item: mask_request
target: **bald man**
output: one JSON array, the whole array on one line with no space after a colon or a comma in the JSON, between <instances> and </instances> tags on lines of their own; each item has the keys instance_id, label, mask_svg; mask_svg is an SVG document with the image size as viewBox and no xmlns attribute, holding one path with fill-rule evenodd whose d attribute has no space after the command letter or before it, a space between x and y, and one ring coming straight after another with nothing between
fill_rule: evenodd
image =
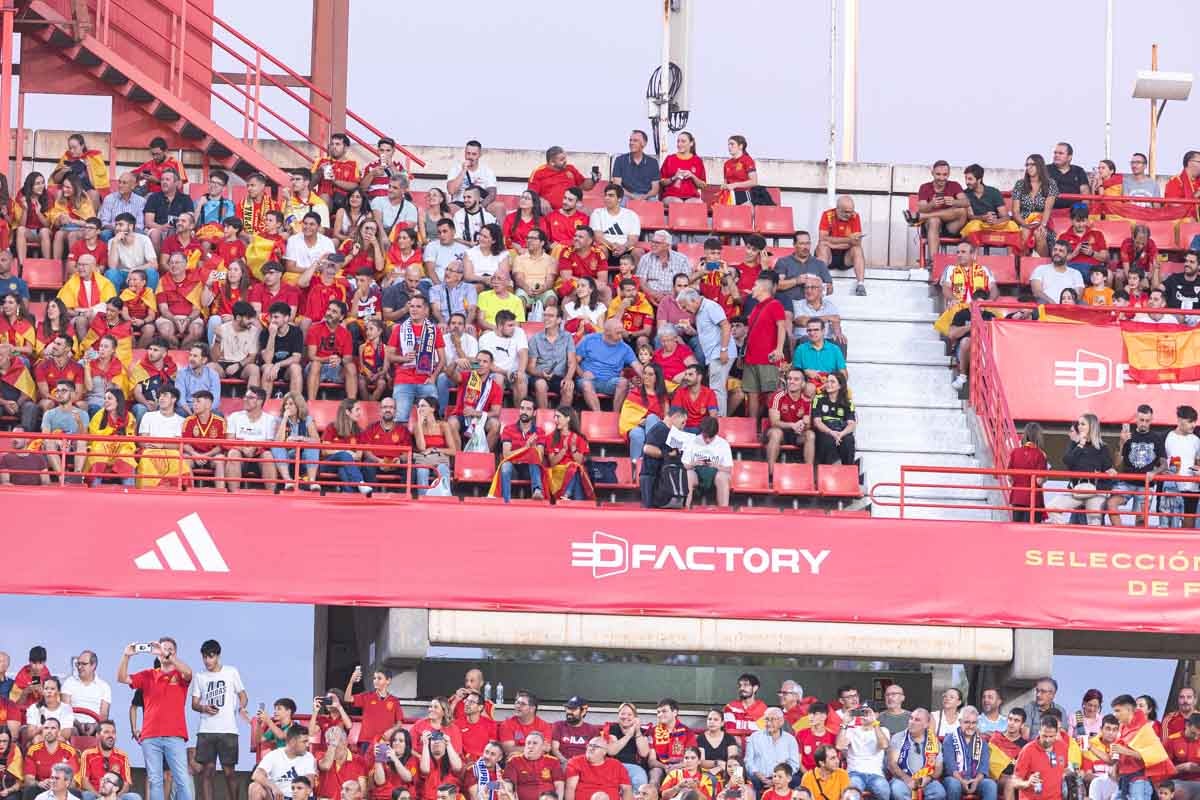
<instances>
[{"instance_id":1,"label":"bald man","mask_svg":"<svg viewBox=\"0 0 1200 800\"><path fill-rule=\"evenodd\" d=\"M836 207L823 212L819 226L819 239L815 256L828 264L830 269L842 270L853 269L857 282L855 293L860 296L866 296L865 277L865 257L862 245L864 234L862 230L861 218L855 210L853 199L845 194L837 199Z\"/></svg>"}]
</instances>

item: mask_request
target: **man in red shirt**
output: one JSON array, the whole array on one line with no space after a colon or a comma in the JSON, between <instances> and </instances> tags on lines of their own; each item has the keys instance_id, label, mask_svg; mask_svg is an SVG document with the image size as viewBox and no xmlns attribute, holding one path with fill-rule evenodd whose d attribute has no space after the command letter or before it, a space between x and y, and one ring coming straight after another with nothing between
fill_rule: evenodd
<instances>
[{"instance_id":1,"label":"man in red shirt","mask_svg":"<svg viewBox=\"0 0 1200 800\"><path fill-rule=\"evenodd\" d=\"M149 143L149 153L152 158L138 167L134 172L140 187L144 188L146 195L161 191L161 181L163 173L167 170L173 170L180 178L180 190L186 192L188 183L187 172L179 161L167 154L167 141L161 137L156 137Z\"/></svg>"},{"instance_id":2,"label":"man in red shirt","mask_svg":"<svg viewBox=\"0 0 1200 800\"><path fill-rule=\"evenodd\" d=\"M764 728L763 717L768 708L765 702L756 697L761 683L755 674L745 673L739 676L737 683L737 698L724 706L723 711L726 731L734 736L745 737Z\"/></svg>"},{"instance_id":3,"label":"man in red shirt","mask_svg":"<svg viewBox=\"0 0 1200 800\"><path fill-rule=\"evenodd\" d=\"M1183 781L1193 782L1200 781L1200 713L1192 713L1186 718L1186 722L1182 731L1168 735L1165 743L1168 754L1177 771L1176 782Z\"/></svg>"},{"instance_id":4,"label":"man in red shirt","mask_svg":"<svg viewBox=\"0 0 1200 800\"><path fill-rule=\"evenodd\" d=\"M201 241L195 236L194 225L194 214L190 212L183 212L176 218L174 234L166 237L163 241L159 251L160 257L160 268L165 269L168 264L170 256L175 253L183 253L187 263L188 272L193 272L200 264L205 254L205 249ZM227 231L232 230L231 226L226 226Z\"/></svg>"},{"instance_id":5,"label":"man in red shirt","mask_svg":"<svg viewBox=\"0 0 1200 800\"><path fill-rule=\"evenodd\" d=\"M56 764L65 764L71 767L75 775L74 785L78 785L80 767L79 754L66 740L66 736L61 734L59 720L53 717L47 717L42 724L42 740L29 746L24 759L24 776L29 796L35 796L36 788L51 789L52 769Z\"/></svg>"},{"instance_id":6,"label":"man in red shirt","mask_svg":"<svg viewBox=\"0 0 1200 800\"><path fill-rule=\"evenodd\" d=\"M1196 712L1196 691L1189 686L1184 686L1179 691L1177 697L1177 706L1175 710L1167 713L1162 720L1162 737L1165 744L1172 734L1183 733L1186 724L1191 715Z\"/></svg>"},{"instance_id":7,"label":"man in red shirt","mask_svg":"<svg viewBox=\"0 0 1200 800\"><path fill-rule=\"evenodd\" d=\"M767 268L762 262L762 254L766 247L766 239L758 234L752 234L744 238L746 252L742 263L733 267L737 274L736 285L742 300L744 309L748 312L753 309L753 303L747 304L746 298L752 294L754 284L763 270Z\"/></svg>"},{"instance_id":8,"label":"man in red shirt","mask_svg":"<svg viewBox=\"0 0 1200 800\"><path fill-rule=\"evenodd\" d=\"M828 704L818 702L809 705L809 727L796 733L801 762L805 771L815 770L817 763L815 755L818 748L823 745L830 747L834 747L837 737L836 731L828 730L825 723L828 716Z\"/></svg>"},{"instance_id":9,"label":"man in red shirt","mask_svg":"<svg viewBox=\"0 0 1200 800\"><path fill-rule=\"evenodd\" d=\"M268 261L263 267L263 281L251 287L248 296L248 300L258 314L264 328L269 322L269 307L276 302L286 303L291 308L291 317L295 318L301 300L299 291L295 285L285 283L281 280L285 268L277 261Z\"/></svg>"},{"instance_id":10,"label":"man in red shirt","mask_svg":"<svg viewBox=\"0 0 1200 800\"><path fill-rule=\"evenodd\" d=\"M408 177L404 160L395 157L396 148L394 139L390 137L383 137L378 140L377 147L379 157L367 165L364 170L359 185L367 194L369 199L387 196L390 179L394 176Z\"/></svg>"},{"instance_id":11,"label":"man in red shirt","mask_svg":"<svg viewBox=\"0 0 1200 800\"><path fill-rule=\"evenodd\" d=\"M779 365L784 361L783 351L788 331L785 307L774 297L778 276L774 271L762 271L751 292L756 304L749 313L742 380L742 387L747 396L748 414L757 426L764 395L768 396L776 391L778 384Z\"/></svg>"},{"instance_id":12,"label":"man in red shirt","mask_svg":"<svg viewBox=\"0 0 1200 800\"><path fill-rule=\"evenodd\" d=\"M942 234L956 236L968 220L969 203L961 185L949 179L950 167L946 160L937 160L932 167L932 181L922 184L917 193L917 213L911 216L906 210L905 215L909 222L924 228L930 253L940 253L940 239Z\"/></svg>"},{"instance_id":13,"label":"man in red shirt","mask_svg":"<svg viewBox=\"0 0 1200 800\"><path fill-rule=\"evenodd\" d=\"M647 727L646 735L651 749L648 760L650 782L659 785L668 771L682 765L685 749L695 744L695 735L678 718L678 703L670 697L660 700L656 709L657 720L655 724Z\"/></svg>"},{"instance_id":14,"label":"man in red shirt","mask_svg":"<svg viewBox=\"0 0 1200 800\"><path fill-rule=\"evenodd\" d=\"M407 304L408 318L393 326L386 348L386 362L395 366L393 396L397 403L397 419L404 423L408 421L411 409L418 397L437 398L436 376L445 360L445 342L442 331L428 318L429 302L419 293L410 297Z\"/></svg>"},{"instance_id":15,"label":"man in red shirt","mask_svg":"<svg viewBox=\"0 0 1200 800\"><path fill-rule=\"evenodd\" d=\"M389 448L364 453L363 460L377 466L381 474L402 475L407 458L405 451L413 446L412 437L406 425L396 423L396 400L387 395L379 402L380 418L364 431L359 440L364 444Z\"/></svg>"},{"instance_id":16,"label":"man in red shirt","mask_svg":"<svg viewBox=\"0 0 1200 800\"><path fill-rule=\"evenodd\" d=\"M710 387L703 385L701 378L701 369L696 363L687 366L681 376L679 387L672 396L670 405L682 407L687 415L685 431L698 434L700 422L706 414L716 417L720 414L716 394Z\"/></svg>"},{"instance_id":17,"label":"man in red shirt","mask_svg":"<svg viewBox=\"0 0 1200 800\"><path fill-rule=\"evenodd\" d=\"M179 347L185 348L205 337L204 309L201 304L203 286L198 275L188 272L186 258L182 252L176 252L169 257L166 273L161 276L156 298L159 315L156 324L159 335L168 341L172 348Z\"/></svg>"},{"instance_id":18,"label":"man in red shirt","mask_svg":"<svg viewBox=\"0 0 1200 800\"><path fill-rule=\"evenodd\" d=\"M544 741L550 741L552 732L551 725L537 715L538 699L534 694L522 689L517 693L514 703L515 714L507 719L500 725L499 737L506 754L510 756L514 753L523 749L526 736L531 732L536 731L542 735Z\"/></svg>"},{"instance_id":19,"label":"man in red shirt","mask_svg":"<svg viewBox=\"0 0 1200 800\"><path fill-rule=\"evenodd\" d=\"M344 696L350 698L352 703L360 709L362 722L359 737L359 750L365 754L379 741L388 742L395 731L402 726L404 718L400 703L389 691L392 674L390 670L380 668L373 671L373 692L353 693L353 687L362 681L363 673L361 666L357 666L348 682Z\"/></svg>"},{"instance_id":20,"label":"man in red shirt","mask_svg":"<svg viewBox=\"0 0 1200 800\"><path fill-rule=\"evenodd\" d=\"M537 800L542 792L552 791L561 797L564 790L565 776L559 760L545 753L546 740L539 731L533 730L525 738L523 753L510 757L503 773L505 779L513 782L517 793L517 800Z\"/></svg>"},{"instance_id":21,"label":"man in red shirt","mask_svg":"<svg viewBox=\"0 0 1200 800\"><path fill-rule=\"evenodd\" d=\"M770 426L767 430L766 448L769 482L773 477L773 469L778 460L783 445L802 447L804 462L810 465L814 463L815 449L815 437L810 425L814 387L806 378L803 370L793 366L787 371L786 386L772 395L767 406Z\"/></svg>"},{"instance_id":22,"label":"man in red shirt","mask_svg":"<svg viewBox=\"0 0 1200 800\"><path fill-rule=\"evenodd\" d=\"M564 302L570 298L576 287L575 279L586 277L593 279L597 285L597 293L601 302L608 303L612 298L612 292L608 282L607 258L602 249L594 244L594 231L585 223L574 230L571 247L559 250L558 277L555 288L559 296Z\"/></svg>"},{"instance_id":23,"label":"man in red shirt","mask_svg":"<svg viewBox=\"0 0 1200 800\"><path fill-rule=\"evenodd\" d=\"M564 719L553 724L552 731L551 749L554 755L564 763L577 756L585 756L587 741L601 734L602 727L583 721L589 709L587 701L576 695L568 699L564 705Z\"/></svg>"},{"instance_id":24,"label":"man in red shirt","mask_svg":"<svg viewBox=\"0 0 1200 800\"><path fill-rule=\"evenodd\" d=\"M843 270L853 268L857 280L856 295L865 296L865 256L862 246L863 235L860 216L855 212L853 199L847 195L839 196L835 208L827 210L822 214L819 225L819 239L815 257L825 262L832 269Z\"/></svg>"},{"instance_id":25,"label":"man in red shirt","mask_svg":"<svg viewBox=\"0 0 1200 800\"><path fill-rule=\"evenodd\" d=\"M327 155L315 160L311 169L317 179L316 190L332 213L344 205L348 192L357 187L360 181L358 163L353 159L345 156L350 144L350 138L344 133L336 133L331 136Z\"/></svg>"},{"instance_id":26,"label":"man in red shirt","mask_svg":"<svg viewBox=\"0 0 1200 800\"><path fill-rule=\"evenodd\" d=\"M321 383L343 384L346 397L357 398L357 369L352 350L352 340L349 332L342 323L348 310L346 304L339 300L333 300L328 303L323 320L310 326L305 336L306 354L308 361L306 379L307 397L310 402L315 401Z\"/></svg>"},{"instance_id":27,"label":"man in red shirt","mask_svg":"<svg viewBox=\"0 0 1200 800\"><path fill-rule=\"evenodd\" d=\"M85 749L80 755L80 786L83 791L100 794L101 781L106 773L115 773L121 777L122 783L117 793L124 796L131 787L131 774L128 755L122 750L115 747L116 735L115 723L110 720L102 720L98 727L98 746Z\"/></svg>"},{"instance_id":28,"label":"man in red shirt","mask_svg":"<svg viewBox=\"0 0 1200 800\"><path fill-rule=\"evenodd\" d=\"M104 226L98 217L93 217L85 220L83 236L75 241L70 247L66 265L68 275L75 272L77 259L85 253L94 256L97 264L108 264L108 251L106 242L100 238L99 234Z\"/></svg>"},{"instance_id":29,"label":"man in red shirt","mask_svg":"<svg viewBox=\"0 0 1200 800\"><path fill-rule=\"evenodd\" d=\"M628 773L620 762L608 756L606 743L601 737L595 737L587 743L585 755L577 756L568 761L565 775L564 800L591 800L597 792L603 792L611 800L633 800L631 780Z\"/></svg>"},{"instance_id":30,"label":"man in red shirt","mask_svg":"<svg viewBox=\"0 0 1200 800\"><path fill-rule=\"evenodd\" d=\"M44 411L56 407L57 403L53 396L54 387L61 381L65 380L73 382L76 388L72 402L86 409L86 404L83 398L84 373L82 368L72 357L72 343L67 334L57 334L46 347L41 361L36 364L33 373L37 388L37 401ZM31 703L40 700L40 689L35 698L26 702L22 710ZM19 671L14 689L18 686L21 676ZM49 677L49 673L42 663L41 668ZM25 675L27 680L39 672Z\"/></svg>"},{"instance_id":31,"label":"man in red shirt","mask_svg":"<svg viewBox=\"0 0 1200 800\"><path fill-rule=\"evenodd\" d=\"M188 737L185 712L193 670L176 656L177 644L171 637L163 637L157 642L146 645L131 643L126 646L118 666L117 680L143 692L144 712L141 742L147 774L149 800L164 800L163 772L164 764L171 772L174 799L191 798L186 744ZM130 658L139 652L158 657L161 666L132 674L128 672Z\"/></svg>"},{"instance_id":32,"label":"man in red shirt","mask_svg":"<svg viewBox=\"0 0 1200 800\"><path fill-rule=\"evenodd\" d=\"M583 192L577 187L570 187L563 194L560 208L549 213L543 219L544 227L552 247L556 245L560 248L571 243L578 228L589 225L589 217L577 209L583 197Z\"/></svg>"},{"instance_id":33,"label":"man in red shirt","mask_svg":"<svg viewBox=\"0 0 1200 800\"><path fill-rule=\"evenodd\" d=\"M1163 197L1179 199L1200 200L1200 151L1188 150L1183 157L1183 171L1169 180L1164 187ZM1200 219L1200 205L1194 204L1174 206L1178 210L1179 216L1194 220Z\"/></svg>"},{"instance_id":34,"label":"man in red shirt","mask_svg":"<svg viewBox=\"0 0 1200 800\"><path fill-rule=\"evenodd\" d=\"M1059 735L1059 722L1055 716L1043 716L1037 739L1026 744L1021 750L1009 785L1018 790L1019 800L1062 800L1061 786L1068 759L1068 742Z\"/></svg>"},{"instance_id":35,"label":"man in red shirt","mask_svg":"<svg viewBox=\"0 0 1200 800\"><path fill-rule=\"evenodd\" d=\"M499 439L500 425L499 418L503 402L504 384L502 376L493 372L493 356L488 350L480 350L475 357L475 368L461 375L459 379L457 401L454 407L448 411L447 420L460 437L464 445L477 435L477 426L483 425L489 450L494 452Z\"/></svg>"},{"instance_id":36,"label":"man in red shirt","mask_svg":"<svg viewBox=\"0 0 1200 800\"><path fill-rule=\"evenodd\" d=\"M1067 265L1080 272L1084 280L1084 286L1090 284L1090 272L1093 267L1107 267L1107 244L1102 233L1090 225L1087 203L1080 202L1073 205L1070 212L1071 220L1070 228L1058 235L1058 241L1064 243L1068 249Z\"/></svg>"},{"instance_id":37,"label":"man in red shirt","mask_svg":"<svg viewBox=\"0 0 1200 800\"><path fill-rule=\"evenodd\" d=\"M462 736L463 750L462 756L465 762L470 763L482 755L485 746L498 738L498 725L492 718L483 714L483 697L476 691L468 690L461 701L456 707L455 712L462 711L462 716L455 716L454 723L458 728Z\"/></svg>"},{"instance_id":38,"label":"man in red shirt","mask_svg":"<svg viewBox=\"0 0 1200 800\"><path fill-rule=\"evenodd\" d=\"M598 175L598 169L594 169L592 177L586 179L573 165L569 164L564 149L559 146L552 146L546 150L546 163L534 170L529 179L528 188L542 199L542 214L547 214L561 205L564 194L568 189L578 187L585 191L590 190L595 184L595 179Z\"/></svg>"}]
</instances>

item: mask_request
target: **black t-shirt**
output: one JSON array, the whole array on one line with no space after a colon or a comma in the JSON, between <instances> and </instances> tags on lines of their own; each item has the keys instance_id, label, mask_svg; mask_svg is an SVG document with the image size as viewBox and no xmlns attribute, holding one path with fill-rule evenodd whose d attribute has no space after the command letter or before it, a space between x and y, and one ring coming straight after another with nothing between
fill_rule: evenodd
<instances>
[{"instance_id":1,"label":"black t-shirt","mask_svg":"<svg viewBox=\"0 0 1200 800\"><path fill-rule=\"evenodd\" d=\"M709 742L705 734L701 733L696 736L696 746L701 752L701 760L715 760L724 761L728 759L729 746L734 746L738 744L737 740L729 734L725 733L719 744L714 747Z\"/></svg>"},{"instance_id":2,"label":"black t-shirt","mask_svg":"<svg viewBox=\"0 0 1200 800\"><path fill-rule=\"evenodd\" d=\"M951 322L951 327L956 327L965 325L969 323L971 319L971 307L966 307L956 312ZM995 315L990 311L985 309L981 313L981 318L985 321L994 319Z\"/></svg>"},{"instance_id":3,"label":"black t-shirt","mask_svg":"<svg viewBox=\"0 0 1200 800\"><path fill-rule=\"evenodd\" d=\"M985 185L983 191L982 197L977 197L974 191L966 191L966 197L969 202L972 215L981 217L990 212L997 213L1005 204L1002 193L994 187Z\"/></svg>"},{"instance_id":4,"label":"black t-shirt","mask_svg":"<svg viewBox=\"0 0 1200 800\"><path fill-rule=\"evenodd\" d=\"M299 327L295 325L289 325L287 333L282 335L277 334L275 338L274 353L270 353L266 351L269 335L269 331L265 328L260 331L259 346L264 364L270 364L282 361L294 354L302 354L304 350L304 339Z\"/></svg>"},{"instance_id":5,"label":"black t-shirt","mask_svg":"<svg viewBox=\"0 0 1200 800\"><path fill-rule=\"evenodd\" d=\"M166 196L161 192L155 192L148 197L143 212L154 214L154 223L159 224L173 224L180 214L194 210L194 204L190 196L183 192L177 192L173 200L168 202Z\"/></svg>"},{"instance_id":6,"label":"black t-shirt","mask_svg":"<svg viewBox=\"0 0 1200 800\"><path fill-rule=\"evenodd\" d=\"M1086 173L1080 166L1072 164L1064 175L1055 165L1048 165L1048 170L1050 177L1058 187L1060 194L1089 194L1089 181ZM1053 208L1070 208L1074 203L1080 201L1065 199L1057 199Z\"/></svg>"},{"instance_id":7,"label":"black t-shirt","mask_svg":"<svg viewBox=\"0 0 1200 800\"><path fill-rule=\"evenodd\" d=\"M646 433L645 443L658 448L665 453L667 440L670 432L670 427L665 423L660 421ZM656 477L662 464L663 458L655 458L644 453L642 463L641 474L646 477Z\"/></svg>"},{"instance_id":8,"label":"black t-shirt","mask_svg":"<svg viewBox=\"0 0 1200 800\"><path fill-rule=\"evenodd\" d=\"M1186 309L1190 310L1200 308L1200 274L1193 280L1188 280L1183 273L1177 273L1164 278L1163 283L1168 307Z\"/></svg>"},{"instance_id":9,"label":"black t-shirt","mask_svg":"<svg viewBox=\"0 0 1200 800\"><path fill-rule=\"evenodd\" d=\"M1164 437L1153 431L1142 433L1135 428L1131 432L1131 438L1124 443L1121 453L1122 461L1120 472L1145 474L1151 472L1158 464L1160 460L1166 458L1165 441Z\"/></svg>"},{"instance_id":10,"label":"black t-shirt","mask_svg":"<svg viewBox=\"0 0 1200 800\"><path fill-rule=\"evenodd\" d=\"M629 739L615 757L620 763L627 764L640 764L642 760L637 751L637 735L635 734L629 738ZM606 735L612 736L616 739L620 739L624 735L619 725L615 722L606 723L605 730Z\"/></svg>"}]
</instances>

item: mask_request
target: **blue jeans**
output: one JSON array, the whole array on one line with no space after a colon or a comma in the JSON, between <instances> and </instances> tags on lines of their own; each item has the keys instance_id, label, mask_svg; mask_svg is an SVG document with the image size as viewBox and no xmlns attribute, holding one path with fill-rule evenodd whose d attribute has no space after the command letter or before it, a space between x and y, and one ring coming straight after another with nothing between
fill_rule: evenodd
<instances>
[{"instance_id":1,"label":"blue jeans","mask_svg":"<svg viewBox=\"0 0 1200 800\"><path fill-rule=\"evenodd\" d=\"M891 800L911 800L912 792L906 784L898 779L890 780ZM946 800L946 791L940 782L933 780L924 787L923 796L924 800Z\"/></svg>"},{"instance_id":2,"label":"blue jeans","mask_svg":"<svg viewBox=\"0 0 1200 800\"><path fill-rule=\"evenodd\" d=\"M163 768L165 763L167 769L171 772L173 788L172 800L192 800L191 789L188 779L189 771L186 750L186 741L178 737L152 737L143 739L141 743L143 751L149 789L148 800L164 800Z\"/></svg>"},{"instance_id":3,"label":"blue jeans","mask_svg":"<svg viewBox=\"0 0 1200 800\"><path fill-rule=\"evenodd\" d=\"M409 419L412 407L420 396L436 400L438 396L436 385L431 383L413 384L400 383L395 385L393 392L393 398L397 405L397 419L402 424L407 424Z\"/></svg>"},{"instance_id":4,"label":"blue jeans","mask_svg":"<svg viewBox=\"0 0 1200 800\"><path fill-rule=\"evenodd\" d=\"M887 779L880 775L857 772L850 772L851 785L862 791L869 791L876 800L890 800L891 796L890 786Z\"/></svg>"},{"instance_id":5,"label":"blue jeans","mask_svg":"<svg viewBox=\"0 0 1200 800\"><path fill-rule=\"evenodd\" d=\"M276 462L277 471L284 480L300 480L303 475L291 476L290 467L294 460L294 453L299 448L291 447L272 447L271 452ZM302 469L306 462L314 462L320 460L320 450L315 448L301 448Z\"/></svg>"},{"instance_id":6,"label":"blue jeans","mask_svg":"<svg viewBox=\"0 0 1200 800\"><path fill-rule=\"evenodd\" d=\"M1144 777L1139 777L1133 780L1119 779L1119 787L1114 800L1153 800L1155 793L1152 783Z\"/></svg>"},{"instance_id":7,"label":"blue jeans","mask_svg":"<svg viewBox=\"0 0 1200 800\"><path fill-rule=\"evenodd\" d=\"M338 487L341 492L353 492L357 490L355 485L367 481L374 481L376 469L369 467L362 467L355 461L350 453L346 451L338 451L325 455L324 460L338 462L337 471L339 481L346 484ZM326 469L331 468L326 464Z\"/></svg>"},{"instance_id":8,"label":"blue jeans","mask_svg":"<svg viewBox=\"0 0 1200 800\"><path fill-rule=\"evenodd\" d=\"M452 386L449 378L444 373L440 373L436 379L437 398L439 414L444 415L449 403L449 397Z\"/></svg>"},{"instance_id":9,"label":"blue jeans","mask_svg":"<svg viewBox=\"0 0 1200 800\"><path fill-rule=\"evenodd\" d=\"M542 491L541 475L540 470L532 470L528 464L515 464L511 462L504 462L500 468L500 474L502 495L504 502L509 502L511 498L511 483L515 471L518 479L528 476L531 486L531 491L538 492Z\"/></svg>"},{"instance_id":10,"label":"blue jeans","mask_svg":"<svg viewBox=\"0 0 1200 800\"><path fill-rule=\"evenodd\" d=\"M630 430L629 437L629 450L631 460L636 461L641 459L646 436L649 431L662 420L656 415L651 413L647 415L641 424Z\"/></svg>"},{"instance_id":11,"label":"blue jeans","mask_svg":"<svg viewBox=\"0 0 1200 800\"><path fill-rule=\"evenodd\" d=\"M947 800L961 800L963 793L963 784L957 779L953 777L946 777L942 779L945 790ZM996 800L997 794L997 784L993 779L984 777L980 782L976 792L981 800Z\"/></svg>"},{"instance_id":12,"label":"blue jeans","mask_svg":"<svg viewBox=\"0 0 1200 800\"><path fill-rule=\"evenodd\" d=\"M648 775L645 769L638 764L622 763L630 778L633 791L636 792L640 787L648 782Z\"/></svg>"},{"instance_id":13,"label":"blue jeans","mask_svg":"<svg viewBox=\"0 0 1200 800\"><path fill-rule=\"evenodd\" d=\"M117 294L121 292L126 285L127 272L123 270L115 268L109 268L104 273L105 277L112 283ZM156 268L145 268L147 285L151 291L155 291L159 283L159 274Z\"/></svg>"},{"instance_id":14,"label":"blue jeans","mask_svg":"<svg viewBox=\"0 0 1200 800\"><path fill-rule=\"evenodd\" d=\"M564 497L571 500L581 500L585 499L580 474L576 473L569 483L564 493Z\"/></svg>"}]
</instances>

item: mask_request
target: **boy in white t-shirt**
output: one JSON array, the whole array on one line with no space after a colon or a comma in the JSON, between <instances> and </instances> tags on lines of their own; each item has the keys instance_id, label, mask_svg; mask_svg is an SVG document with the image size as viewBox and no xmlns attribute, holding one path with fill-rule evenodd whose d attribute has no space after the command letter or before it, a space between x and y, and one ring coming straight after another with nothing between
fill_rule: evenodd
<instances>
[{"instance_id":1,"label":"boy in white t-shirt","mask_svg":"<svg viewBox=\"0 0 1200 800\"><path fill-rule=\"evenodd\" d=\"M697 485L702 491L714 487L718 507L728 507L730 503L731 473L733 461L729 442L718 435L719 423L716 417L707 414L701 421L699 434L684 446L681 462L687 470L689 491L686 508L691 508Z\"/></svg>"},{"instance_id":2,"label":"boy in white t-shirt","mask_svg":"<svg viewBox=\"0 0 1200 800\"><path fill-rule=\"evenodd\" d=\"M218 757L225 777L228 797L237 797L236 765L238 757L238 737L237 720L239 716L249 724L248 699L239 671L234 667L221 665L221 645L215 640L204 641L200 650L205 669L194 674L191 695L191 708L201 714L196 741L195 761L201 766L201 795L204 800L213 800L213 779Z\"/></svg>"},{"instance_id":3,"label":"boy in white t-shirt","mask_svg":"<svg viewBox=\"0 0 1200 800\"><path fill-rule=\"evenodd\" d=\"M1200 461L1200 440L1195 433L1197 410L1189 405L1182 405L1177 408L1177 427L1166 434L1164 443L1167 456L1167 474L1189 477L1198 475L1197 465ZM1160 500L1160 511L1175 514L1182 513L1195 514L1200 495L1200 483L1168 480L1163 483L1163 492L1178 492L1182 494L1163 496ZM1159 526L1174 528L1195 527L1195 519L1173 516L1163 518Z\"/></svg>"}]
</instances>

